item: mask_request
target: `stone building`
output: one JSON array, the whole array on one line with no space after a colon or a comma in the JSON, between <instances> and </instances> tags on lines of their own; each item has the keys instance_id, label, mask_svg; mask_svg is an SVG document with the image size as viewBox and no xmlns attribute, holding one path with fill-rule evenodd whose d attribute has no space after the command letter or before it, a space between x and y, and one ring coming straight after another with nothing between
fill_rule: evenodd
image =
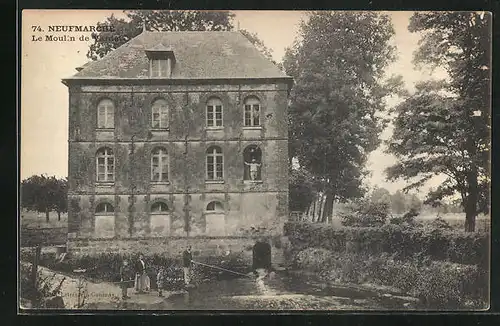
<instances>
[{"instance_id":1,"label":"stone building","mask_svg":"<svg viewBox=\"0 0 500 326\"><path fill-rule=\"evenodd\" d=\"M63 80L69 91L69 160L68 237L75 248L94 240L94 248L117 250L116 243L127 239L133 248L139 238L148 247L148 239L157 244L181 239L220 239L237 243L255 233L262 235L281 235L288 208L287 103L292 80L267 59L239 32L144 32L99 60L85 64L74 76Z\"/></svg>"}]
</instances>

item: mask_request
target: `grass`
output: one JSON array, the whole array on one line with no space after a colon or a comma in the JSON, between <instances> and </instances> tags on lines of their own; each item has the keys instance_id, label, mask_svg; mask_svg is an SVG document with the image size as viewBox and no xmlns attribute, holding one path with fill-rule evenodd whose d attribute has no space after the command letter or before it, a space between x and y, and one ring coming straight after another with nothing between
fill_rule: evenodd
<instances>
[{"instance_id":1,"label":"grass","mask_svg":"<svg viewBox=\"0 0 500 326\"><path fill-rule=\"evenodd\" d=\"M464 230L465 217L465 213L448 213L438 215L444 220L455 230ZM476 217L476 231L481 232L489 232L491 227L491 221L489 216L481 214ZM416 220L424 223L433 221L437 218L437 214L433 213L424 213L415 218Z\"/></svg>"},{"instance_id":2,"label":"grass","mask_svg":"<svg viewBox=\"0 0 500 326\"><path fill-rule=\"evenodd\" d=\"M49 212L49 221L47 224L46 220L45 213L40 213L22 210L20 218L20 224L21 228L56 228L67 227L68 220L67 213L62 213L60 222L58 220L58 216L56 212Z\"/></svg>"}]
</instances>

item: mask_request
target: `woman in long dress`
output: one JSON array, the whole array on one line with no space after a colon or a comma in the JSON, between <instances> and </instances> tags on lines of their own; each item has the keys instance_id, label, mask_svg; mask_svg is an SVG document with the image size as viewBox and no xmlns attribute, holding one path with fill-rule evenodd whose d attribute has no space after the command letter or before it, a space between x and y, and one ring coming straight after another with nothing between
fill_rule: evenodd
<instances>
[{"instance_id":1,"label":"woman in long dress","mask_svg":"<svg viewBox=\"0 0 500 326\"><path fill-rule=\"evenodd\" d=\"M146 267L143 255L141 254L138 261L136 262L135 267L136 276L135 277L135 284L134 286L137 293L144 293L144 292L149 290L150 285L149 278L146 272Z\"/></svg>"}]
</instances>

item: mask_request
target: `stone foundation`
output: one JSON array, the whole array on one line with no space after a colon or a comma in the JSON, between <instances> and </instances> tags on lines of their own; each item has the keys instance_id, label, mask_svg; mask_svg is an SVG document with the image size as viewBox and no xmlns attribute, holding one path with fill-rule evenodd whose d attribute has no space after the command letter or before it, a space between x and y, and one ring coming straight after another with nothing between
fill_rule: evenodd
<instances>
[{"instance_id":1,"label":"stone foundation","mask_svg":"<svg viewBox=\"0 0 500 326\"><path fill-rule=\"evenodd\" d=\"M68 254L74 257L85 256L91 256L108 253L128 255L141 253L145 255L152 255L157 254L178 259L188 244L192 246L193 256L194 259L203 259L211 256L236 255L240 256L248 265L252 265L252 250L257 238L249 237L165 237L162 238L157 237L153 238L130 238L108 239L82 239L80 238L68 239L67 246L67 250ZM283 266L283 254L284 244L288 241L285 237L276 236L268 239L271 245L272 263L274 267Z\"/></svg>"}]
</instances>

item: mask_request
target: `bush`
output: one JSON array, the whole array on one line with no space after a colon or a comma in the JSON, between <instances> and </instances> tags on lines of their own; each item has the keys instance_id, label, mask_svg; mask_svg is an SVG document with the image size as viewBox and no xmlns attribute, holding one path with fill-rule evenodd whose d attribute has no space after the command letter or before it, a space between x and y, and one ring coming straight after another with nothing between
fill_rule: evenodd
<instances>
[{"instance_id":1,"label":"bush","mask_svg":"<svg viewBox=\"0 0 500 326\"><path fill-rule=\"evenodd\" d=\"M386 202L373 202L365 198L361 198L354 201L346 207L348 211L340 214L342 225L353 227L374 227L384 225L389 215L390 204Z\"/></svg>"},{"instance_id":2,"label":"bush","mask_svg":"<svg viewBox=\"0 0 500 326\"><path fill-rule=\"evenodd\" d=\"M488 273L477 266L434 261L416 256L409 260L403 261L398 260L392 255L385 253L374 255L348 255L317 248L309 248L297 253L294 258L294 266L311 271L326 281L346 283L372 283L396 288L410 295L420 299L421 304L426 308L439 309L452 309L463 308L470 302L475 302L474 308L485 308L488 295Z\"/></svg>"},{"instance_id":3,"label":"bush","mask_svg":"<svg viewBox=\"0 0 500 326\"><path fill-rule=\"evenodd\" d=\"M52 291L55 287L53 280L49 277L44 279L38 270L37 277L37 285L33 284L33 281L31 277L32 273L32 266L27 264L21 264L19 278L20 276L20 294L21 298L29 300L34 308L38 308L42 307L44 299L52 295Z\"/></svg>"},{"instance_id":4,"label":"bush","mask_svg":"<svg viewBox=\"0 0 500 326\"><path fill-rule=\"evenodd\" d=\"M284 230L291 244L291 252L295 252L310 248L320 248L343 254L348 248L357 253L374 254L387 253L399 260L410 259L416 255L423 257L428 257L433 260L446 260L452 262L464 264L479 264L487 267L489 251L489 235L484 233L468 233L456 230L417 228L413 229L389 224L377 228L373 227L350 227L338 228L325 224L303 223L286 223Z\"/></svg>"}]
</instances>

